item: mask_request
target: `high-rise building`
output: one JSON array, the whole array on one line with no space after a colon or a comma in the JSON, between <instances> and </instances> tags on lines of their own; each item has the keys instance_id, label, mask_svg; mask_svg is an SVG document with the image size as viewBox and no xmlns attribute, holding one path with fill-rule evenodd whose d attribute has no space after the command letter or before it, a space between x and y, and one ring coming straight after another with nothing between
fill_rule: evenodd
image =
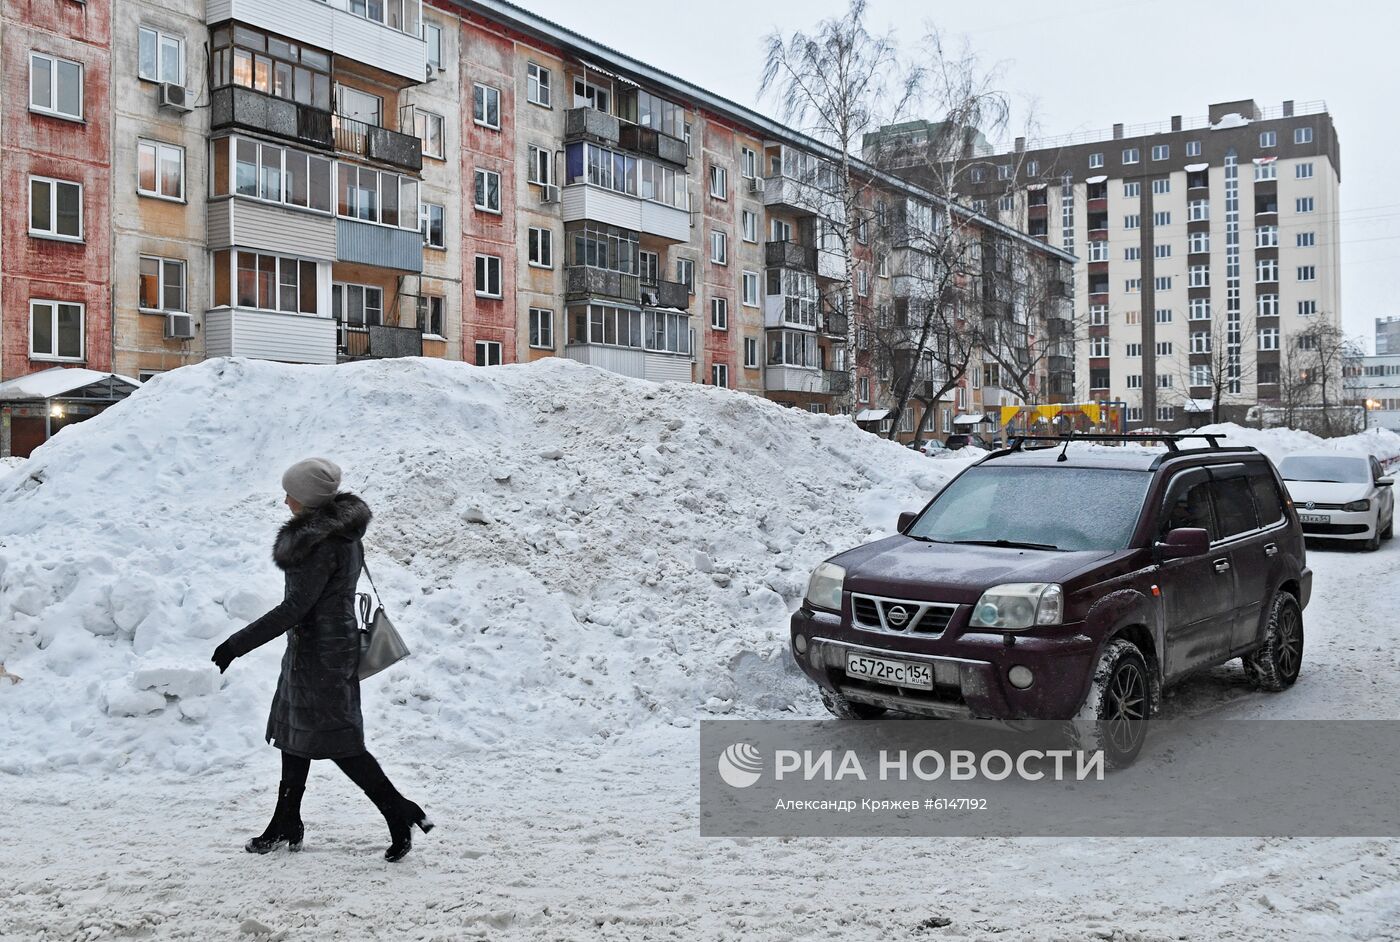
<instances>
[{"instance_id":1,"label":"high-rise building","mask_svg":"<svg viewBox=\"0 0 1400 942\"><path fill-rule=\"evenodd\" d=\"M1078 257L1075 273L1075 398L1123 402L1130 427L1177 428L1201 424L1217 399L1228 418L1243 419L1251 405L1277 401L1290 337L1321 321L1339 324L1339 142L1325 103L1287 103L1266 109L1244 100L1210 105L1208 115L1029 142L1019 140L1009 152L989 153L985 146L963 148L956 167L957 187L976 211L998 218ZM942 135L941 125L916 122L883 130L901 144L898 174L925 185L948 171L907 157Z\"/></svg>"},{"instance_id":2,"label":"high-rise building","mask_svg":"<svg viewBox=\"0 0 1400 942\"><path fill-rule=\"evenodd\" d=\"M859 287L852 312L840 302L847 265L823 191L837 155L821 143L692 84L499 0L209 0L113 0L108 4L57 0L0 9L8 90L0 107L3 249L0 253L0 382L58 366L145 380L205 357L242 356L311 364L417 354L491 365L561 355L633 376L730 386L815 412L848 410L852 378L846 340L856 329L898 319L903 286L886 227L864 224L851 244ZM1009 253L1057 273L1073 261L1070 253L858 164L864 216L932 220L954 212L1010 272ZM891 384L907 365L862 345L855 355L856 407L872 430L888 421ZM956 418L1002 404L983 394L980 366L938 402L919 401L901 418L909 433L928 414L924 435L947 433ZM0 453L40 440L65 405L56 398L51 414L0 402L5 421ZM921 361L917 388L939 384ZM1007 278L972 272L976 286Z\"/></svg>"},{"instance_id":3,"label":"high-rise building","mask_svg":"<svg viewBox=\"0 0 1400 942\"><path fill-rule=\"evenodd\" d=\"M1400 354L1400 315L1392 315L1375 319L1375 351L1377 355Z\"/></svg>"}]
</instances>

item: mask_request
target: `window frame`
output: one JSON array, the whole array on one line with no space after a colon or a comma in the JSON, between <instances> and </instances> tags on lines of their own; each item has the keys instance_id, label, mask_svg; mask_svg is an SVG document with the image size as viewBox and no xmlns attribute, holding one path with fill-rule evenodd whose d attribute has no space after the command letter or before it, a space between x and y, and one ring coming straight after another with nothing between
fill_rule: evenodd
<instances>
[{"instance_id":1,"label":"window frame","mask_svg":"<svg viewBox=\"0 0 1400 942\"><path fill-rule=\"evenodd\" d=\"M28 108L30 112L69 121L84 122L85 106L85 65L79 61L68 59L38 50L30 49L28 61ZM78 109L76 113L62 111L58 109L60 64L75 66L78 70ZM48 60L50 70L48 94L51 105L46 106L35 103L35 72L34 65L36 59Z\"/></svg>"},{"instance_id":2,"label":"window frame","mask_svg":"<svg viewBox=\"0 0 1400 942\"><path fill-rule=\"evenodd\" d=\"M717 265L728 266L728 234L723 230L715 228L710 230L710 262Z\"/></svg>"},{"instance_id":3,"label":"window frame","mask_svg":"<svg viewBox=\"0 0 1400 942\"><path fill-rule=\"evenodd\" d=\"M540 349L555 350L554 309L529 306L527 315L528 345L531 349ZM544 334L548 334L548 342L543 342Z\"/></svg>"},{"instance_id":4,"label":"window frame","mask_svg":"<svg viewBox=\"0 0 1400 942\"><path fill-rule=\"evenodd\" d=\"M743 364L745 369L756 369L760 368L759 357L758 339L754 337L744 337L744 357Z\"/></svg>"},{"instance_id":5,"label":"window frame","mask_svg":"<svg viewBox=\"0 0 1400 942\"><path fill-rule=\"evenodd\" d=\"M187 260L146 254L139 254L138 259L138 276L137 307L139 312L152 314L189 313L188 266ZM156 291L161 306L157 307L142 306L141 302L141 265L148 260L157 262L157 276ZM178 265L180 273L180 292L182 304L175 308L164 307L168 286L166 282L166 266L171 264Z\"/></svg>"},{"instance_id":6,"label":"window frame","mask_svg":"<svg viewBox=\"0 0 1400 942\"><path fill-rule=\"evenodd\" d=\"M474 82L472 91L473 107L473 124L497 131L501 130L501 118L500 89L480 82ZM489 101L494 94L495 103L496 119L494 123L489 122L490 108ZM477 117L479 107L481 116Z\"/></svg>"},{"instance_id":7,"label":"window frame","mask_svg":"<svg viewBox=\"0 0 1400 942\"><path fill-rule=\"evenodd\" d=\"M711 198L728 201L728 191L727 168L711 163L708 170L708 193ZM718 185L719 191L715 191Z\"/></svg>"},{"instance_id":8,"label":"window frame","mask_svg":"<svg viewBox=\"0 0 1400 942\"><path fill-rule=\"evenodd\" d=\"M744 269L741 274L741 306L756 308L761 306L761 284L759 272ZM750 286L752 286L752 300L750 300Z\"/></svg>"},{"instance_id":9,"label":"window frame","mask_svg":"<svg viewBox=\"0 0 1400 942\"><path fill-rule=\"evenodd\" d=\"M443 50L442 41L444 33L442 26L424 18L423 23L424 41L428 51L426 59L427 63L438 71L446 71L442 61L442 54ZM436 42L429 40L428 36L430 31L436 34ZM436 49L436 58L434 58L434 49Z\"/></svg>"},{"instance_id":10,"label":"window frame","mask_svg":"<svg viewBox=\"0 0 1400 942\"><path fill-rule=\"evenodd\" d=\"M415 106L414 111L415 136L419 138L422 156L432 159L445 160L445 138L446 124L444 116ZM435 125L436 133L437 149L431 149L429 144L430 133ZM419 126L422 122L422 130L419 134Z\"/></svg>"},{"instance_id":11,"label":"window frame","mask_svg":"<svg viewBox=\"0 0 1400 942\"><path fill-rule=\"evenodd\" d=\"M723 363L711 363L711 385L720 388L730 388L729 380L728 365Z\"/></svg>"},{"instance_id":12,"label":"window frame","mask_svg":"<svg viewBox=\"0 0 1400 942\"><path fill-rule=\"evenodd\" d=\"M429 201L420 201L419 206L420 231L423 237L423 243L425 247L446 251L446 209L445 204L440 204ZM438 210L438 233L441 241L437 242L433 241L432 234L433 210Z\"/></svg>"},{"instance_id":13,"label":"window frame","mask_svg":"<svg viewBox=\"0 0 1400 942\"><path fill-rule=\"evenodd\" d=\"M137 192L140 196L172 202L185 203L187 190L186 176L187 166L185 147L149 138L137 138L138 159L137 164ZM178 196L171 196L160 191L163 178L162 169L163 153L168 150L179 154L179 169L180 191ZM144 190L141 185L141 150L148 147L153 148L156 190Z\"/></svg>"},{"instance_id":14,"label":"window frame","mask_svg":"<svg viewBox=\"0 0 1400 942\"><path fill-rule=\"evenodd\" d=\"M526 92L526 102L552 111L552 70L533 61L527 61ZM538 94L542 89L543 95Z\"/></svg>"},{"instance_id":15,"label":"window frame","mask_svg":"<svg viewBox=\"0 0 1400 942\"><path fill-rule=\"evenodd\" d=\"M719 331L729 331L728 321L729 311L727 298L719 296L710 298L710 323L711 329Z\"/></svg>"},{"instance_id":16,"label":"window frame","mask_svg":"<svg viewBox=\"0 0 1400 942\"><path fill-rule=\"evenodd\" d=\"M73 181L32 174L28 176L27 198L28 202L28 214L27 229L29 237L77 244L85 242L84 184L78 181ZM78 233L75 237L57 232L58 216L58 185L78 187ZM34 200L33 188L35 182L47 184L49 188L49 212L52 228L48 230L34 229Z\"/></svg>"},{"instance_id":17,"label":"window frame","mask_svg":"<svg viewBox=\"0 0 1400 942\"><path fill-rule=\"evenodd\" d=\"M748 209L741 209L741 232L743 241L756 244L759 240L759 218L758 214Z\"/></svg>"},{"instance_id":18,"label":"window frame","mask_svg":"<svg viewBox=\"0 0 1400 942\"><path fill-rule=\"evenodd\" d=\"M1294 130L1294 144L1301 144L1312 143L1314 136L1313 129L1310 125L1303 127L1296 127Z\"/></svg>"},{"instance_id":19,"label":"window frame","mask_svg":"<svg viewBox=\"0 0 1400 942\"><path fill-rule=\"evenodd\" d=\"M28 340L28 359L43 362L86 362L86 304L82 302L65 301L48 298L29 298L29 319L27 324ZM65 356L59 353L60 346L59 333L59 307L77 307L79 318L78 354L74 356ZM38 353L34 347L34 317L36 305L50 305L52 353Z\"/></svg>"},{"instance_id":20,"label":"window frame","mask_svg":"<svg viewBox=\"0 0 1400 942\"><path fill-rule=\"evenodd\" d=\"M550 227L531 226L527 228L527 267L549 270L553 269L553 248L552 241L553 231Z\"/></svg>"},{"instance_id":21,"label":"window frame","mask_svg":"<svg viewBox=\"0 0 1400 942\"><path fill-rule=\"evenodd\" d=\"M137 66L137 76L139 80L165 84L174 84L183 87L186 83L186 58L184 37L168 33L157 27L138 23ZM153 35L155 43L155 75L142 74L142 65L141 46L142 34ZM178 59L176 70L178 81L168 83L162 76L164 71L165 40L173 41L176 46Z\"/></svg>"},{"instance_id":22,"label":"window frame","mask_svg":"<svg viewBox=\"0 0 1400 942\"><path fill-rule=\"evenodd\" d=\"M475 253L474 260L474 278L473 287L475 296L488 299L503 299L503 261L501 256L482 253ZM496 289L494 293L490 291L492 261L494 262L495 272ZM482 289L483 274L487 290Z\"/></svg>"},{"instance_id":23,"label":"window frame","mask_svg":"<svg viewBox=\"0 0 1400 942\"><path fill-rule=\"evenodd\" d=\"M473 366L482 367L499 366L504 362L503 355L503 345L500 341L486 340L474 340L474 357ZM483 350L486 354L486 363L481 363ZM493 351L495 362L491 362Z\"/></svg>"},{"instance_id":24,"label":"window frame","mask_svg":"<svg viewBox=\"0 0 1400 942\"><path fill-rule=\"evenodd\" d=\"M475 167L473 171L473 208L478 211L502 216L501 172L489 168ZM490 205L489 199L491 192L490 183L493 176L495 180L495 206ZM479 200L479 194L484 194L489 202L482 204Z\"/></svg>"}]
</instances>

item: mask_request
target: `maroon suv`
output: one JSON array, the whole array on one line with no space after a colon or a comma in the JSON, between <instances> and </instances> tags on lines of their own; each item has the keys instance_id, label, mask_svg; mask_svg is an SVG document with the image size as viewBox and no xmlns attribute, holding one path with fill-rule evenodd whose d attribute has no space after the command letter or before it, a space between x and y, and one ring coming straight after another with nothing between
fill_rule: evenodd
<instances>
[{"instance_id":1,"label":"maroon suv","mask_svg":"<svg viewBox=\"0 0 1400 942\"><path fill-rule=\"evenodd\" d=\"M1137 721L1152 715L1164 685L1239 656L1251 681L1262 689L1282 690L1297 680L1303 649L1302 613L1312 589L1300 524L1273 464L1252 448L1222 448L1213 436L1206 448L1178 449L1179 436L1160 454L1124 448L1028 447L1046 441L1020 440L961 472L921 512L901 514L897 535L844 552L816 567L802 606L791 618L791 650L834 716L867 719L891 710L941 717Z\"/></svg>"}]
</instances>

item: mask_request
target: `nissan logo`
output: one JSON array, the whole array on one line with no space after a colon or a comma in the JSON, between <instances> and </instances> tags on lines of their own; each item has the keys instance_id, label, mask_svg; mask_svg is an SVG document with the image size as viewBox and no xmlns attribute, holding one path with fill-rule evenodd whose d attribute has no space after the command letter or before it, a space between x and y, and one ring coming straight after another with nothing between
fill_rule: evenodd
<instances>
[{"instance_id":1,"label":"nissan logo","mask_svg":"<svg viewBox=\"0 0 1400 942\"><path fill-rule=\"evenodd\" d=\"M909 612L902 606L897 605L890 608L886 614L886 618L890 625L897 628L903 627L909 619Z\"/></svg>"}]
</instances>

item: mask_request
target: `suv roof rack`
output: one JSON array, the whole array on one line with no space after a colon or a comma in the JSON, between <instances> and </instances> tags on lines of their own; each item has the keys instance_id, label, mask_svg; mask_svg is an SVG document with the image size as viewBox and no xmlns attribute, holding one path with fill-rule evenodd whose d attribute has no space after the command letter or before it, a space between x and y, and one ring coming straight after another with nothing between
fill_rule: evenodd
<instances>
[{"instance_id":1,"label":"suv roof rack","mask_svg":"<svg viewBox=\"0 0 1400 942\"><path fill-rule=\"evenodd\" d=\"M1165 441L1169 451L1175 453L1180 451L1176 443L1187 439L1205 439L1211 449L1225 450L1218 440L1227 436L1223 433L1136 434L1078 434L1070 432L1056 435L1013 435L1008 443L1008 451L1023 451L1025 442L1041 441L1067 444L1075 441L1141 443L1155 441ZM1227 450L1245 450L1246 446L1236 446Z\"/></svg>"}]
</instances>

